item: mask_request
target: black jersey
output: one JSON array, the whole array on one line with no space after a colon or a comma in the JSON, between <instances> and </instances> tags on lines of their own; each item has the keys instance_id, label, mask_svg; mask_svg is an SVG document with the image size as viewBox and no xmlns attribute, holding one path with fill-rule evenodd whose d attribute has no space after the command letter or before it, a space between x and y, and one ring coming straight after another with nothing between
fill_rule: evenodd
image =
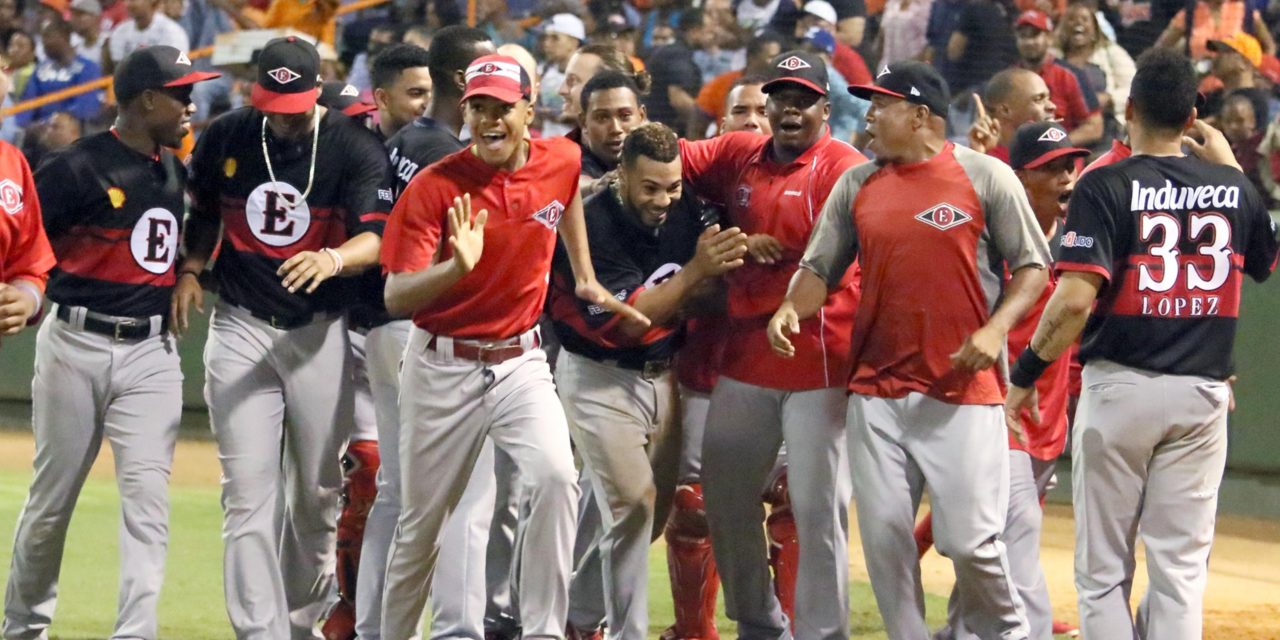
<instances>
[{"instance_id":1,"label":"black jersey","mask_svg":"<svg viewBox=\"0 0 1280 640\"><path fill-rule=\"evenodd\" d=\"M698 201L689 191L669 211L667 220L656 229L643 226L631 212L626 211L613 189L607 189L584 200L584 215L591 258L597 280L617 298L629 304L642 292L672 278L694 255L698 238L705 227ZM641 367L643 362L668 359L674 355L683 337L683 321L667 327L654 326L638 341L630 341L614 330L618 319L615 315L576 296L572 269L562 241L554 257L548 307L556 333L564 348L576 354L599 360L615 360Z\"/></svg>"},{"instance_id":2,"label":"black jersey","mask_svg":"<svg viewBox=\"0 0 1280 640\"><path fill-rule=\"evenodd\" d=\"M1085 174L1071 197L1057 270L1093 272L1107 279L1094 312L1084 330L1080 355L1082 362L1097 358L1155 372L1225 379L1234 370L1231 356L1238 316L1243 273L1261 282L1273 271L1277 254L1276 229L1259 194L1240 171L1189 157L1136 156Z\"/></svg>"},{"instance_id":3,"label":"black jersey","mask_svg":"<svg viewBox=\"0 0 1280 640\"><path fill-rule=\"evenodd\" d=\"M392 203L391 171L386 152L374 134L349 117L330 110L320 120L313 179L309 174L312 168L312 135L289 141L275 140L268 129L266 136L274 182L270 177L263 150L263 114L249 107L230 112L213 121L197 143L191 162L192 215L224 224L224 237L214 270L223 299L261 315L298 318L314 312L343 310L352 302L357 282L351 278L334 278L323 283L313 294L288 292L275 272L286 259L300 252L338 246L362 232L381 233ZM310 192L303 198L310 182Z\"/></svg>"},{"instance_id":4,"label":"black jersey","mask_svg":"<svg viewBox=\"0 0 1280 640\"><path fill-rule=\"evenodd\" d=\"M175 279L174 266L178 251L180 226L185 210L186 171L167 149L157 155L143 154L124 144L111 130L80 139L66 149L46 159L34 175L46 230L58 262L51 274L47 289L48 298L58 303L84 307L102 314L136 317L168 314Z\"/></svg>"}]
</instances>

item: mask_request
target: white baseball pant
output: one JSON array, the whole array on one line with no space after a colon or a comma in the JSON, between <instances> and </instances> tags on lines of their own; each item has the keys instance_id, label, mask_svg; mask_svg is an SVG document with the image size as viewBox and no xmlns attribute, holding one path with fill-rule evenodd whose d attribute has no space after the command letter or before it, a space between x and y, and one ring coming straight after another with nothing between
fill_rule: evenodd
<instances>
[{"instance_id":1,"label":"white baseball pant","mask_svg":"<svg viewBox=\"0 0 1280 640\"><path fill-rule=\"evenodd\" d=\"M164 575L168 530L168 482L181 413L183 376L173 338L164 334L136 341L115 341L110 337L80 330L58 318L54 304L37 334L33 386L34 477L18 522L6 594L3 633L5 639L45 638L57 603L57 586L68 525L83 483L98 454L104 435L112 447L121 502L121 521L119 530L120 572L117 619L111 638L152 639L157 637L156 607Z\"/></svg>"},{"instance_id":2,"label":"white baseball pant","mask_svg":"<svg viewBox=\"0 0 1280 640\"><path fill-rule=\"evenodd\" d=\"M1023 640L1029 636L1023 604L1013 583L1002 535L1008 507L1009 467L1007 434L1001 405L953 405L914 392L897 399L853 395L849 404L849 453L859 525L868 572L889 639L896 640L927 638L919 560L913 534L919 503L926 484L930 492L936 546L940 554L953 560L964 626L984 639Z\"/></svg>"},{"instance_id":3,"label":"white baseball pant","mask_svg":"<svg viewBox=\"0 0 1280 640\"><path fill-rule=\"evenodd\" d=\"M350 351L345 317L338 316L290 330L277 329L240 308L219 301L213 312L204 357L206 373L205 394L222 469L224 578L228 615L237 638L249 640L319 639L314 627L334 588L334 547L341 474L337 461L348 433L340 427L353 415L353 392L349 373ZM283 487L283 523L277 504Z\"/></svg>"},{"instance_id":4,"label":"white baseball pant","mask_svg":"<svg viewBox=\"0 0 1280 640\"><path fill-rule=\"evenodd\" d=\"M849 630L847 570L848 508L851 493L843 417L847 404L846 392L840 388L799 391L784 391L755 386L722 376L711 396L702 448L702 482L713 550L723 586L727 614L738 623L739 637L747 640L789 638L792 634L775 594L767 561L767 545L762 525L766 518L760 495L785 439L790 465L788 475L791 503L798 533L800 557L797 575L795 638L848 638Z\"/></svg>"},{"instance_id":5,"label":"white baseball pant","mask_svg":"<svg viewBox=\"0 0 1280 640\"><path fill-rule=\"evenodd\" d=\"M1079 601L1081 634L1087 638L1139 638L1155 640L1199 640L1203 633L1203 599L1216 515L1217 497L1227 457L1227 416L1231 390L1225 382L1201 377L1165 375L1124 366L1108 361L1090 361L1083 370L1083 388L1073 429L1073 497L1076 527L1075 580ZM1150 585L1139 606L1136 623L1129 605L1135 566L1135 536L1142 533Z\"/></svg>"},{"instance_id":6,"label":"white baseball pant","mask_svg":"<svg viewBox=\"0 0 1280 640\"><path fill-rule=\"evenodd\" d=\"M458 504L487 436L516 461L530 507L521 556L531 560L519 574L520 611L524 637L563 638L578 491L567 428L544 352L536 348L536 329L518 337L525 354L493 366L453 356L453 339L413 329L402 369L400 456L402 476L402 508L388 562L386 587L383 600L383 638L411 638L425 605L438 554L441 529Z\"/></svg>"}]
</instances>

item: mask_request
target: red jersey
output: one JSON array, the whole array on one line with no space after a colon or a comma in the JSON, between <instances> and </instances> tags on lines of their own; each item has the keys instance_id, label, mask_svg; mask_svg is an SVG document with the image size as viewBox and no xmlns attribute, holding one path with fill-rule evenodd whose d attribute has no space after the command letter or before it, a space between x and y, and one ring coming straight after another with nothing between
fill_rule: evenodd
<instances>
[{"instance_id":1,"label":"red jersey","mask_svg":"<svg viewBox=\"0 0 1280 640\"><path fill-rule=\"evenodd\" d=\"M686 341L676 357L676 373L678 381L682 386L697 392L710 394L718 381L720 364L724 348L727 323L721 318L694 318L688 323Z\"/></svg>"},{"instance_id":2,"label":"red jersey","mask_svg":"<svg viewBox=\"0 0 1280 640\"><path fill-rule=\"evenodd\" d=\"M1067 418L1068 384L1073 357L1061 357L1052 362L1036 383L1041 423L1033 422L1025 410L1020 419L1027 442L1025 447L1010 434L1009 443L1011 449L1027 451L1032 457L1042 460L1052 460L1057 458L1065 448L1068 425ZM1007 338L1010 366L1029 345L1050 298L1056 287L1057 279L1051 271L1049 283L1031 310L1010 332ZM1050 242L1051 248L1058 245L1061 235L1060 223L1056 235ZM1074 344L1070 351L1075 351Z\"/></svg>"},{"instance_id":3,"label":"red jersey","mask_svg":"<svg viewBox=\"0 0 1280 640\"><path fill-rule=\"evenodd\" d=\"M794 391L842 385L849 372L849 338L858 295L855 272L843 275L818 316L802 324L801 334L794 337L796 356L787 360L774 355L767 337L767 323L781 303L828 193L844 171L866 160L857 150L825 133L813 146L793 162L783 165L773 161L771 138L750 132L734 132L709 140L696 142L680 141L684 175L699 196L725 207L727 223L742 229L747 235L769 234L784 246L782 260L772 265L758 264L748 258L744 266L727 274L729 326L725 340L720 373L747 384Z\"/></svg>"},{"instance_id":4,"label":"red jersey","mask_svg":"<svg viewBox=\"0 0 1280 640\"><path fill-rule=\"evenodd\" d=\"M1113 140L1111 149L1096 159L1082 170L1080 177L1082 178L1085 174L1098 168L1114 164L1131 156L1133 150L1121 140Z\"/></svg>"},{"instance_id":5,"label":"red jersey","mask_svg":"<svg viewBox=\"0 0 1280 640\"><path fill-rule=\"evenodd\" d=\"M483 254L476 267L430 305L417 310L412 317L416 325L430 333L476 340L499 340L514 337L534 327L542 311L560 218L577 195L582 155L577 144L562 137L531 140L527 163L513 172L497 169L483 162L470 147L452 154L420 171L410 182L394 208L384 233L381 258L384 268L391 273L415 272L452 257L451 246L440 239L447 233L447 212L455 197L470 193L473 211L488 210Z\"/></svg>"},{"instance_id":6,"label":"red jersey","mask_svg":"<svg viewBox=\"0 0 1280 640\"><path fill-rule=\"evenodd\" d=\"M57 262L43 227L41 209L31 171L25 158L18 149L8 143L0 142L0 208L4 209L0 221L0 282L9 282L19 278L30 281L43 291L48 272Z\"/></svg>"},{"instance_id":7,"label":"red jersey","mask_svg":"<svg viewBox=\"0 0 1280 640\"><path fill-rule=\"evenodd\" d=\"M1000 295L1001 274L991 268L1003 259L1011 273L1025 267L1046 267L1050 253L1024 191L1012 169L994 158L949 143L933 158L914 164L863 165L843 175L830 195L801 264L834 287L856 259L861 263L863 295L854 325L851 352L855 366L848 389L855 394L896 399L915 391L952 404L994 405L1003 403L1002 381L993 367L974 373L953 368L950 358L973 332L985 325Z\"/></svg>"},{"instance_id":8,"label":"red jersey","mask_svg":"<svg viewBox=\"0 0 1280 640\"><path fill-rule=\"evenodd\" d=\"M1045 82L1049 90L1049 95L1056 108L1056 113L1066 131L1072 131L1098 110L1088 108L1078 77L1070 70L1057 62L1052 55L1046 55L1039 69L1033 69Z\"/></svg>"}]
</instances>

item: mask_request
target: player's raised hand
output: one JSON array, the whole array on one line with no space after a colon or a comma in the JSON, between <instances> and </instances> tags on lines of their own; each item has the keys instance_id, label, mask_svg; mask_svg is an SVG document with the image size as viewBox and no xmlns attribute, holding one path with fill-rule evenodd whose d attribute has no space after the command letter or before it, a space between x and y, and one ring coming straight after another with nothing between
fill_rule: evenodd
<instances>
[{"instance_id":1,"label":"player's raised hand","mask_svg":"<svg viewBox=\"0 0 1280 640\"><path fill-rule=\"evenodd\" d=\"M625 319L639 323L645 327L651 326L652 323L650 319L634 307L614 297L606 288L594 279L579 282L575 288L575 293L579 298L602 307L608 312L616 314Z\"/></svg>"},{"instance_id":2,"label":"player's raised hand","mask_svg":"<svg viewBox=\"0 0 1280 640\"><path fill-rule=\"evenodd\" d=\"M705 229L698 239L695 254L688 266L701 278L714 277L742 266L748 249L747 245L748 241L747 236L737 227L721 230L720 225L712 225Z\"/></svg>"},{"instance_id":3,"label":"player's raised hand","mask_svg":"<svg viewBox=\"0 0 1280 640\"><path fill-rule=\"evenodd\" d=\"M204 315L204 292L197 275L192 271L183 271L178 274L171 300L170 323L170 332L177 337L183 337L189 328L189 311L193 306L200 314Z\"/></svg>"},{"instance_id":4,"label":"player's raised hand","mask_svg":"<svg viewBox=\"0 0 1280 640\"><path fill-rule=\"evenodd\" d=\"M31 294L19 288L0 281L0 335L15 335L22 329L35 311L35 300Z\"/></svg>"},{"instance_id":5,"label":"player's raised hand","mask_svg":"<svg viewBox=\"0 0 1280 640\"><path fill-rule=\"evenodd\" d=\"M448 209L449 242L452 249L454 262L463 274L472 272L481 257L484 245L484 229L488 216L487 210L482 210L473 217L470 193L454 198L454 205Z\"/></svg>"},{"instance_id":6,"label":"player's raised hand","mask_svg":"<svg viewBox=\"0 0 1280 640\"><path fill-rule=\"evenodd\" d=\"M767 234L754 234L747 238L747 246L749 254L755 262L762 264L773 264L782 259L784 246L775 238Z\"/></svg>"},{"instance_id":7,"label":"player's raised hand","mask_svg":"<svg viewBox=\"0 0 1280 640\"><path fill-rule=\"evenodd\" d=\"M1197 135L1202 139L1203 143L1198 142L1193 135L1184 135L1183 144L1197 157L1208 162L1234 167L1239 170L1240 166L1224 135L1217 129L1203 120L1198 119L1193 122L1190 133Z\"/></svg>"},{"instance_id":8,"label":"player's raised hand","mask_svg":"<svg viewBox=\"0 0 1280 640\"><path fill-rule=\"evenodd\" d=\"M792 302L785 300L769 321L767 332L771 347L778 356L789 358L795 356L795 348L789 337L800 332L799 318Z\"/></svg>"},{"instance_id":9,"label":"player's raised hand","mask_svg":"<svg viewBox=\"0 0 1280 640\"><path fill-rule=\"evenodd\" d=\"M975 106L975 117L968 134L971 148L983 154L998 145L1001 127L999 121L987 114L984 103L975 92L972 96Z\"/></svg>"},{"instance_id":10,"label":"player's raised hand","mask_svg":"<svg viewBox=\"0 0 1280 640\"><path fill-rule=\"evenodd\" d=\"M1028 411L1032 421L1038 424L1041 420L1038 408L1038 395L1034 387L1026 388L1010 385L1006 399L1005 410L1005 419L1007 428L1019 443L1025 446L1027 442L1021 419L1021 415L1024 410Z\"/></svg>"}]
</instances>

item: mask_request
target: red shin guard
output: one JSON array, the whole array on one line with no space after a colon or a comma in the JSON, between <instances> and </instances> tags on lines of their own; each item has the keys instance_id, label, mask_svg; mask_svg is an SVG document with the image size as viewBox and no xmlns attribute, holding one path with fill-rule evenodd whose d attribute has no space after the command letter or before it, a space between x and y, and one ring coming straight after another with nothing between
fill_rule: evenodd
<instances>
[{"instance_id":1,"label":"red shin guard","mask_svg":"<svg viewBox=\"0 0 1280 640\"><path fill-rule=\"evenodd\" d=\"M342 507L337 527L336 573L340 601L330 610L322 629L325 640L353 640L355 636L355 593L358 568L366 521L376 496L376 475L380 462L377 442L369 440L351 441L342 459L343 474Z\"/></svg>"},{"instance_id":2,"label":"red shin guard","mask_svg":"<svg viewBox=\"0 0 1280 640\"><path fill-rule=\"evenodd\" d=\"M674 604L675 624L662 633L663 640L718 640L719 636L715 624L715 608L719 585L719 578L712 551L701 488L699 484L682 485L677 488L672 511L664 529L664 537L667 543L667 558Z\"/></svg>"}]
</instances>

